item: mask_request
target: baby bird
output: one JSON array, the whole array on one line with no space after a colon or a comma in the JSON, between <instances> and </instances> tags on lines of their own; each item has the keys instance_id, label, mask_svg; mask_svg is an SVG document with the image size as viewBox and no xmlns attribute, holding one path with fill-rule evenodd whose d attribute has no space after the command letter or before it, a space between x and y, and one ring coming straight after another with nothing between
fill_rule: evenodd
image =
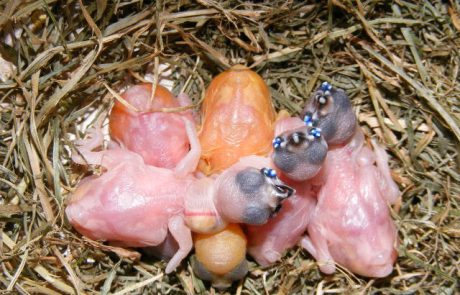
<instances>
[{"instance_id":1,"label":"baby bird","mask_svg":"<svg viewBox=\"0 0 460 295\"><path fill-rule=\"evenodd\" d=\"M209 174L221 171L236 162L243 156L256 155L266 155L270 152L275 118L275 113L268 88L262 78L256 73L241 65L237 65L220 74L213 79L206 92L202 107L202 124L199 136L202 147L202 157L200 168L205 174Z\"/></svg>"},{"instance_id":2,"label":"baby bird","mask_svg":"<svg viewBox=\"0 0 460 295\"><path fill-rule=\"evenodd\" d=\"M320 128L329 146L328 155L321 172L322 186L317 197L317 203L308 226L308 235L301 242L302 246L314 256L323 272L329 274L335 272L335 262L355 273L371 277L384 277L391 273L396 258L397 232L389 211L388 205L394 202L400 194L399 189L391 177L387 153L372 139L372 151L364 142L364 135L357 123L349 98L343 90L335 88L325 81L306 105L304 119L306 124Z\"/></svg>"},{"instance_id":3,"label":"baby bird","mask_svg":"<svg viewBox=\"0 0 460 295\"><path fill-rule=\"evenodd\" d=\"M327 145L318 129L310 126L305 126L304 122L296 117L290 117L277 121L275 129L276 136L273 142L273 148L272 159L282 179L295 189L295 194L284 202L277 215L269 220L266 224L246 226L248 235L249 253L260 265L266 266L278 261L287 250L298 244L306 230L316 204L316 195L313 184L305 180L313 178L319 171L326 157Z\"/></svg>"},{"instance_id":4,"label":"baby bird","mask_svg":"<svg viewBox=\"0 0 460 295\"><path fill-rule=\"evenodd\" d=\"M78 153L73 155L74 162L84 165L101 165L105 171L99 176L94 175L83 179L72 194L66 212L69 221L79 232L95 240L113 241L123 245L135 247L158 246L167 240L169 232L178 244L178 249L169 262L166 268L167 273L173 271L188 254L193 247L191 232L207 233L218 232L229 222L236 223L246 222L256 224L265 223L278 207L280 202L292 194L292 190L283 183L266 168L243 160L231 166L215 178L196 178L192 173L196 168L201 152L199 143L193 123L183 118L191 148L174 169L170 169L146 165L141 156L133 152L113 145L110 149L97 151L102 145L103 139L100 127L89 130L87 139L76 142ZM248 183L241 183L242 175L257 181Z\"/></svg>"},{"instance_id":5,"label":"baby bird","mask_svg":"<svg viewBox=\"0 0 460 295\"><path fill-rule=\"evenodd\" d=\"M268 88L260 76L242 65L236 65L213 79L206 92L202 107L202 124L199 136L203 151L199 169L206 174L218 173L230 166L244 156L255 155L266 156L270 152L274 126L275 114ZM195 242L204 239L207 243L195 244L196 248L205 249L195 256L193 267L195 274L202 279L211 281L214 287L228 287L233 281L242 279L247 273L246 250L246 238L239 225L231 224L215 236L207 235L205 239L199 235L195 236ZM240 174L238 181L249 194L254 190L254 185L260 182L259 177L251 174ZM272 217L255 208L250 210L247 223L256 222L261 224L264 219ZM266 165L271 165L269 160L265 158ZM227 255L231 255L232 259L230 261Z\"/></svg>"},{"instance_id":6,"label":"baby bird","mask_svg":"<svg viewBox=\"0 0 460 295\"><path fill-rule=\"evenodd\" d=\"M146 164L152 165L157 167L174 168L182 159L186 155L190 148L190 143L186 134L184 122L181 118L187 118L194 124L191 110L179 112L163 112L163 109L185 107L192 103L186 94L181 94L176 98L164 87L157 85L154 96L152 93L152 84L141 84L132 86L125 91L121 96L124 100L124 102L117 100L111 112L109 119L109 126L111 138L119 143L126 148L141 155Z\"/></svg>"},{"instance_id":7,"label":"baby bird","mask_svg":"<svg viewBox=\"0 0 460 295\"><path fill-rule=\"evenodd\" d=\"M394 202L400 193L390 176L388 165L388 156L383 149L373 142L374 151L364 145L362 133L358 132L348 145L330 150L322 172L325 179L317 197L318 201L308 226L308 235L301 242L302 246L313 255L324 273L330 274L335 271L335 262L355 273L365 276L374 277L385 277L391 273L396 257L397 232L388 208L388 204Z\"/></svg>"}]
</instances>

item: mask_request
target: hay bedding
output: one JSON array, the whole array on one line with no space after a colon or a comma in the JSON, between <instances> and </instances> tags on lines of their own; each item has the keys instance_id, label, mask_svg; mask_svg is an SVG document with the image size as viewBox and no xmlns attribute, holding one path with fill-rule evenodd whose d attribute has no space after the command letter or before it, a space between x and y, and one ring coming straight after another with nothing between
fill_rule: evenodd
<instances>
[{"instance_id":1,"label":"hay bedding","mask_svg":"<svg viewBox=\"0 0 460 295\"><path fill-rule=\"evenodd\" d=\"M454 1L310 1L305 3L294 1L159 1L155 3L140 1L86 1L83 9L81 1L16 1L2 0L0 17L2 67L5 81L0 84L0 175L1 261L0 284L2 293L42 294L213 293L217 292L193 276L188 261L174 274L167 276L162 273L165 263L154 260L130 261L126 256L136 257L136 252L112 247L88 240L71 229L64 216L65 199L86 172L68 161L73 138L83 136L85 127L109 108L114 99L112 93L131 83L139 83L148 73L154 82L169 77L175 94L183 90L191 96L198 106L204 90L212 77L230 65L241 63L251 66L265 78L271 90L275 107L297 113L312 90L323 80L349 92L366 135L375 137L389 149L395 179L403 191L401 200L392 210L400 236L399 257L393 273L389 278L374 280L355 276L342 269L333 276L322 276L313 259L304 251L294 248L276 265L263 269L252 262L249 276L228 292L240 294L359 293L421 293L452 294L458 291L460 271L460 217L459 130L460 4Z\"/></svg>"}]
</instances>

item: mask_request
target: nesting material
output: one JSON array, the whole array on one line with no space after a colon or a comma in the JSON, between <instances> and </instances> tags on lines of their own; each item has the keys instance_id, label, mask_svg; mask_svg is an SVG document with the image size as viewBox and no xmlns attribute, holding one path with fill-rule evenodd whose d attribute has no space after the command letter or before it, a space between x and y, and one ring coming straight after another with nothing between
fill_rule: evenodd
<instances>
[{"instance_id":1,"label":"nesting material","mask_svg":"<svg viewBox=\"0 0 460 295\"><path fill-rule=\"evenodd\" d=\"M392 175L403 194L391 209L400 241L395 269L389 277L375 280L356 276L341 268L333 276L324 276L310 255L296 247L279 262L264 269L250 261L248 276L228 292L244 294L355 293L454 293L459 283L460 193L459 153L460 125L460 57L459 6L457 1L424 1L419 3L374 1L319 1L310 3L286 1L156 1L155 5L142 1L86 1L50 1L33 0L29 1L4 1L0 5L0 54L4 60L0 88L0 210L2 271L0 277L0 289L22 294L97 294L185 293L216 292L191 273L188 260L175 274L164 275L165 262L141 258L137 251L93 241L81 236L70 227L64 212L69 194L81 178L91 173L99 173L97 166L87 170L73 164L70 158L74 138L82 138L86 127L105 117L122 89L128 85L146 82L145 77L154 82L173 81L172 94L188 93L195 109L199 108L205 90L214 76L236 64L244 64L262 76L268 86L276 109L298 114L313 91L324 81L345 90L350 97L366 137L377 141L390 152Z\"/></svg>"}]
</instances>

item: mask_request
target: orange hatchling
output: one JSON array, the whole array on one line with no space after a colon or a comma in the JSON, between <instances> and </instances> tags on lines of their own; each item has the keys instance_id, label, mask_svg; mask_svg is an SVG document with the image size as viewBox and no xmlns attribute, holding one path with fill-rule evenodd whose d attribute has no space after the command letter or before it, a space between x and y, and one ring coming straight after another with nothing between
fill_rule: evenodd
<instances>
[{"instance_id":1,"label":"orange hatchling","mask_svg":"<svg viewBox=\"0 0 460 295\"><path fill-rule=\"evenodd\" d=\"M236 162L242 157L250 155L267 155L271 149L271 142L273 138L273 132L275 117L275 112L272 104L269 90L262 78L255 72L242 65L237 65L213 78L206 92L202 107L202 124L199 136L202 147L202 154L200 166L201 171L208 175L217 172L221 171Z\"/></svg>"},{"instance_id":2,"label":"orange hatchling","mask_svg":"<svg viewBox=\"0 0 460 295\"><path fill-rule=\"evenodd\" d=\"M235 163L244 156L255 155L266 156L271 151L274 132L275 114L268 87L259 75L245 66L237 65L214 78L208 88L202 106L202 124L199 137L202 148L202 154L199 169L206 175L218 173ZM214 234L194 234L194 243L196 254L192 265L196 275L205 280L212 281L213 286L220 288L228 287L232 281L238 280L244 277L248 270L246 256L247 240L239 224L230 224L221 232Z\"/></svg>"}]
</instances>

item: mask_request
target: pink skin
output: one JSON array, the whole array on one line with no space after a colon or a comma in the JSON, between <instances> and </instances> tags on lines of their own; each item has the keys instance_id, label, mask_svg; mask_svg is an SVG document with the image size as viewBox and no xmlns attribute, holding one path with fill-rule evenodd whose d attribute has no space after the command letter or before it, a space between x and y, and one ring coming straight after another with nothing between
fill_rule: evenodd
<instances>
[{"instance_id":1,"label":"pink skin","mask_svg":"<svg viewBox=\"0 0 460 295\"><path fill-rule=\"evenodd\" d=\"M306 230L316 203L315 195L310 189L308 185L298 184L300 185L292 185L296 190L296 194L284 202L280 211L275 217L269 220L266 224L259 226L247 226L248 246L248 253L262 266L267 266L279 260L286 251L297 244Z\"/></svg>"},{"instance_id":2,"label":"pink skin","mask_svg":"<svg viewBox=\"0 0 460 295\"><path fill-rule=\"evenodd\" d=\"M316 204L316 194L314 193L310 184L306 182L297 182L289 181L285 175L278 171L282 179L287 181L296 190L295 194L284 202L279 213L265 224L258 226L247 226L248 248L248 252L260 265L265 266L272 264L279 260L286 251L294 246L298 243L305 232ZM304 122L295 116L277 121L275 128L275 133L277 136L291 130L295 130L305 127Z\"/></svg>"},{"instance_id":3,"label":"pink skin","mask_svg":"<svg viewBox=\"0 0 460 295\"><path fill-rule=\"evenodd\" d=\"M269 219L255 219L252 209L260 213L257 217L269 216L279 203L287 194L280 196L279 187L284 187L280 181L267 178L259 169L259 165L253 161L243 160L222 173L216 178L196 178L191 174L195 170L201 153L201 149L193 123L183 118L191 147L189 152L177 165L174 169L159 168L145 164L141 156L133 152L119 148L112 143L112 149L97 152L92 151L102 145L103 139L100 127L87 131L91 135L88 139L76 142L79 154L72 156L75 162L84 165L101 165L106 171L100 176L93 176L83 179L72 195L66 213L71 224L81 233L93 239L117 242L127 246L137 247L156 246L161 244L168 238L168 231L177 243L179 248L167 265L166 273L173 271L192 248L191 230L199 232L211 232L219 230L228 222L265 222ZM240 174L255 177L260 181L256 184L248 183L252 191L250 196L244 191L238 180ZM254 164L257 168L246 166Z\"/></svg>"},{"instance_id":4,"label":"pink skin","mask_svg":"<svg viewBox=\"0 0 460 295\"><path fill-rule=\"evenodd\" d=\"M276 122L274 134L277 136L284 132L291 130L306 126L305 125L305 124L300 118L296 117L288 117L280 120Z\"/></svg>"},{"instance_id":5,"label":"pink skin","mask_svg":"<svg viewBox=\"0 0 460 295\"><path fill-rule=\"evenodd\" d=\"M195 159L196 155L189 152L189 141L182 118L193 119L194 113L190 110L171 113L156 111L162 108L183 107L193 104L190 99L184 92L176 98L164 88L158 89L162 86L157 86L157 95L151 100L152 85L141 84L132 86L122 94L122 97L134 107L140 111L139 113L133 112L128 109L122 110L122 106L114 107L110 122L112 136L116 137L120 144L142 156L145 163L159 167L174 168L177 175L183 177L188 173L184 166L195 167L194 163L189 163L190 159ZM178 244L167 241L174 241L173 237L169 234L166 242L154 247L146 248L146 252L168 260L172 257L171 253L176 253L178 249Z\"/></svg>"},{"instance_id":6,"label":"pink skin","mask_svg":"<svg viewBox=\"0 0 460 295\"><path fill-rule=\"evenodd\" d=\"M335 262L360 275L371 277L384 277L391 273L397 254L395 249L397 242L397 231L389 213L388 203L394 202L399 195L399 190L391 177L388 165L388 157L383 149L373 142L374 151L363 145L364 138L359 128L348 145L335 147L329 151L322 173L324 184L318 193L318 202L308 226L309 237L305 235L300 244L314 256L323 272L329 274L335 272Z\"/></svg>"},{"instance_id":7,"label":"pink skin","mask_svg":"<svg viewBox=\"0 0 460 295\"><path fill-rule=\"evenodd\" d=\"M371 277L383 277L391 273L397 254L395 249L397 236L396 229L389 213L388 204L395 201L399 195L399 189L392 179L388 165L388 157L383 149L373 142L374 151L364 145L364 136L356 121L353 109L348 97L344 91L323 83L306 106L303 117L306 123L320 128L322 135L329 145L326 162L320 163L308 153L319 149L310 147L306 142L307 137L296 129L286 128L276 143L274 158L275 163L285 176L297 180L309 179L311 159L323 166L321 171L308 183L321 186L317 198L317 204L312 213L308 229L309 236L305 236L301 241L301 245L315 257L322 271L328 274L335 272L335 262L355 273Z\"/></svg>"},{"instance_id":8,"label":"pink skin","mask_svg":"<svg viewBox=\"0 0 460 295\"><path fill-rule=\"evenodd\" d=\"M186 257L193 246L190 229L186 226L183 212L184 204L184 195L195 179L189 174L195 170L201 151L194 125L189 121L185 121L191 147L189 153L180 161L175 170L154 167L144 164L142 157L132 152L119 148L97 152L91 151L101 145L103 138L100 129L90 129L90 139L77 142L78 149L81 155L74 155L73 160L80 164L87 164L100 165L108 171L98 177L93 176L83 180L73 194L66 211L69 220L78 231L92 239L122 242L124 245L136 247L153 246L160 244L165 240L169 231L179 245L179 249L171 259L166 269L168 273L175 269L182 259Z\"/></svg>"},{"instance_id":9,"label":"pink skin","mask_svg":"<svg viewBox=\"0 0 460 295\"><path fill-rule=\"evenodd\" d=\"M172 168L188 153L190 146L182 118L186 118L193 121L193 114L191 110L180 112L163 112L159 109L166 108L174 108L183 107L191 105L191 101L186 94L180 94L176 99L164 88L157 86L157 90L158 96L163 95L164 99L156 97L151 102L151 88L142 83L141 85L132 86L121 95L127 102L140 112L136 112L124 107L119 103L113 108L110 120L110 127L112 138L116 139L122 146L141 155L147 164L159 167Z\"/></svg>"}]
</instances>

